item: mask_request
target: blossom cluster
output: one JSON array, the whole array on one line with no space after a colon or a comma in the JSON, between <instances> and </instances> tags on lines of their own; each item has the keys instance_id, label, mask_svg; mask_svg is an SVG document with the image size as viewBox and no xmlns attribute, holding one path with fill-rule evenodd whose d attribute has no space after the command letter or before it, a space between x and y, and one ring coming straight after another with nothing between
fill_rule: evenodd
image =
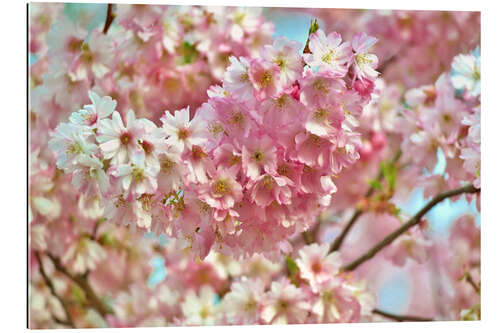
<instances>
[{"instance_id":1,"label":"blossom cluster","mask_svg":"<svg viewBox=\"0 0 500 333\"><path fill-rule=\"evenodd\" d=\"M402 85L406 88L412 88L432 82L448 67L455 55L468 51L480 42L480 12L449 11L366 10L356 9L319 9L313 8L308 11L320 19L325 29L337 31L349 39L357 31L363 31L383 41L377 45L374 51L379 56L385 80L390 83L397 83Z\"/></svg>"},{"instance_id":2,"label":"blossom cluster","mask_svg":"<svg viewBox=\"0 0 500 333\"><path fill-rule=\"evenodd\" d=\"M376 75L377 57L367 51L377 40L364 34L356 35L352 42L342 42L341 36L334 32L327 36L321 29L310 36L310 52L302 55L300 44L283 38L263 47L257 58L231 57L231 64L225 72L222 86L212 86L208 93L210 97L190 118L189 108L165 113L159 126L145 118L137 119L134 110L129 110L124 121L116 109L117 103L108 96L100 98L94 91L89 93L92 103L71 115L70 122L59 124L49 144L57 156L57 167L72 175L72 182L88 199L98 197L105 211L104 217L117 223L186 239L196 254L203 258L214 244L225 254L245 255L257 252L288 251L286 239L297 231L302 231L315 222L315 216L330 203L331 194L336 191L333 176L359 159L359 135L356 131L357 119L370 99L370 92Z\"/></svg>"},{"instance_id":3,"label":"blossom cluster","mask_svg":"<svg viewBox=\"0 0 500 333\"><path fill-rule=\"evenodd\" d=\"M218 80L221 73L216 68L225 68L228 54L251 55L272 37L273 25L263 19L258 9L219 7L134 6L113 4L114 22L105 33L102 24L93 29L87 22L95 21L96 11L86 11L76 20L69 17L63 4L36 3L29 6L30 24L30 102L29 110L30 156L29 220L32 249L59 256L72 271L79 274L93 269L97 263L107 256L93 235L103 222L102 202L92 194L92 185L82 189L81 195L71 182L83 185L87 180L84 170L77 171L74 177L63 173L56 167L56 157L48 146L51 132L74 111L70 121L95 129L101 117L109 114L111 109L124 113L131 106L138 112L143 112L147 106L148 115L157 120L168 107L178 104L197 106L206 99L206 91L210 84ZM100 162L89 155L80 161L106 188L108 179L96 169ZM112 95L119 103L92 93L91 98L94 104L79 111L89 96L89 90ZM64 135L75 135L85 142L86 131L75 132L75 126L62 126ZM93 151L95 147L84 143L81 148ZM69 166L73 160L70 152L65 163ZM171 91L165 87L177 87Z\"/></svg>"},{"instance_id":4,"label":"blossom cluster","mask_svg":"<svg viewBox=\"0 0 500 333\"><path fill-rule=\"evenodd\" d=\"M286 258L290 268L285 272L280 264L271 262L259 255L255 255L243 261L235 261L212 252L203 263L181 260L162 260L167 277L161 282L152 286L134 285L129 292L119 294L114 303L116 313L107 319L114 327L141 326L162 326L170 322L188 325L229 325L357 322L371 320L375 299L364 282L356 281L339 272L341 260L338 253L328 254L328 244L314 244L300 248L296 256ZM231 285L226 284L227 276L231 276ZM173 254L174 249L170 247L169 253Z\"/></svg>"},{"instance_id":5,"label":"blossom cluster","mask_svg":"<svg viewBox=\"0 0 500 333\"><path fill-rule=\"evenodd\" d=\"M229 55L240 56L254 56L262 46L270 42L274 27L272 23L264 21L259 9L224 7L207 8L199 7L116 5L114 22L105 33L101 25L90 31L81 21L74 21L49 4L36 4L31 11L32 21L45 24L31 24L30 44L41 44L36 61L30 68L32 95L31 112L33 117L40 117L45 126L37 128L40 137L45 136L61 119L51 120L58 115L66 117L72 112L76 111L87 101L88 90L92 90L101 95L107 95L118 101L118 110L124 117L128 108L133 108L138 115L157 121L165 110L190 106L194 109L207 99L206 92L210 85L220 80L229 61ZM50 21L59 13L53 25Z\"/></svg>"},{"instance_id":6,"label":"blossom cluster","mask_svg":"<svg viewBox=\"0 0 500 333\"><path fill-rule=\"evenodd\" d=\"M452 221L429 214L352 271L347 267L411 218L405 204L415 189L423 189L424 199L472 183L479 192L465 196L480 208L480 48L469 51L479 43L478 13L371 11L311 9L323 28L312 22L306 45L282 37L274 38L269 12L297 10L192 6L109 5L106 23L89 9L70 19L71 5L30 4L30 128L29 207L30 328L329 323L393 320L383 316L384 294L397 276L404 276L411 286L399 313L441 320L480 320L480 229L475 215L465 214ZM342 247L335 248L341 232L346 232ZM106 6L95 5L105 15Z\"/></svg>"},{"instance_id":7,"label":"blossom cluster","mask_svg":"<svg viewBox=\"0 0 500 333\"><path fill-rule=\"evenodd\" d=\"M412 89L405 94L405 101L408 106L403 112L403 117L399 122L399 127L403 140L402 144L403 160L410 160L414 163L413 168L425 168L429 174L423 176L424 187L426 196L434 195L446 189L458 187L464 182L473 182L475 187L480 188L480 61L479 48L469 54L456 56L452 63L452 71L441 75L435 84ZM436 163L438 148L442 151L446 161L445 174L431 174Z\"/></svg>"}]
</instances>

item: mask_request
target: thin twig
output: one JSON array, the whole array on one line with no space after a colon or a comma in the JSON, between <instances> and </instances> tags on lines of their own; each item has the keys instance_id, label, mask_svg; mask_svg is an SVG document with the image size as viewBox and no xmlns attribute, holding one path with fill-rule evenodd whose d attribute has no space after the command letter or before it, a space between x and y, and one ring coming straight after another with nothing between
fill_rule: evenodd
<instances>
[{"instance_id":1,"label":"thin twig","mask_svg":"<svg viewBox=\"0 0 500 333\"><path fill-rule=\"evenodd\" d=\"M61 304L65 313L66 320L62 320L54 316L53 317L54 321L60 324L66 325L75 328L75 326L70 315L69 311L67 307L67 303L62 297L58 295L56 291L52 281L48 276L45 271L43 265L39 252L35 250L34 254L39 264L39 270L45 283L49 289L51 293Z\"/></svg>"},{"instance_id":2,"label":"thin twig","mask_svg":"<svg viewBox=\"0 0 500 333\"><path fill-rule=\"evenodd\" d=\"M103 29L103 34L107 34L108 31L115 17L116 16L112 10L112 4L108 4L107 7L107 13L105 23Z\"/></svg>"},{"instance_id":3,"label":"thin twig","mask_svg":"<svg viewBox=\"0 0 500 333\"><path fill-rule=\"evenodd\" d=\"M309 50L310 35L314 33L319 29L319 25L317 19L313 19L315 20L311 20L311 22L308 34L308 38L306 42L305 46L303 50L303 54L310 53L311 53L310 48Z\"/></svg>"},{"instance_id":4,"label":"thin twig","mask_svg":"<svg viewBox=\"0 0 500 333\"><path fill-rule=\"evenodd\" d=\"M466 276L466 280L473 288L476 292L476 293L480 294L480 288L473 280L469 273L467 273Z\"/></svg>"},{"instance_id":5,"label":"thin twig","mask_svg":"<svg viewBox=\"0 0 500 333\"><path fill-rule=\"evenodd\" d=\"M408 221L395 231L390 234L362 255L352 262L342 267L342 270L347 271L351 271L358 267L361 264L375 256L379 251L391 243L395 239L420 222L422 217L436 205L447 198L466 193L476 193L481 191L472 185L468 185L463 187L445 192L442 193L436 196L428 203Z\"/></svg>"},{"instance_id":6,"label":"thin twig","mask_svg":"<svg viewBox=\"0 0 500 333\"><path fill-rule=\"evenodd\" d=\"M340 235L336 238L334 242L330 248L330 253L339 250L345 238L357 220L364 212L360 209L356 209L354 213L351 218L342 231ZM401 157L402 151L398 150L395 155L392 159L390 163L395 164L399 159ZM371 197L374 191L374 187L372 185L366 193L364 197L367 198ZM381 168L376 178L379 183L383 177L383 172Z\"/></svg>"},{"instance_id":7,"label":"thin twig","mask_svg":"<svg viewBox=\"0 0 500 333\"><path fill-rule=\"evenodd\" d=\"M84 291L91 306L97 310L103 318L108 314L112 314L114 313L112 309L104 303L102 301L96 294L84 276L80 276L71 274L61 263L59 259L55 257L50 254L46 254L52 261L56 269L66 276L74 282Z\"/></svg>"},{"instance_id":8,"label":"thin twig","mask_svg":"<svg viewBox=\"0 0 500 333\"><path fill-rule=\"evenodd\" d=\"M399 322L408 321L420 322L429 321L433 321L433 319L431 318L420 317L416 316L406 315L398 315L390 313L387 312L382 310L376 309L375 308L372 312L381 316L392 319Z\"/></svg>"},{"instance_id":9,"label":"thin twig","mask_svg":"<svg viewBox=\"0 0 500 333\"><path fill-rule=\"evenodd\" d=\"M377 69L377 70L379 73L383 73L387 67L398 59L398 56L396 55L394 55L390 57L383 62L382 63Z\"/></svg>"},{"instance_id":10,"label":"thin twig","mask_svg":"<svg viewBox=\"0 0 500 333\"><path fill-rule=\"evenodd\" d=\"M310 229L306 231L302 232L302 237L306 245L309 245L315 242L317 233L319 229L321 223L321 219L319 218L317 218L316 224Z\"/></svg>"},{"instance_id":11,"label":"thin twig","mask_svg":"<svg viewBox=\"0 0 500 333\"><path fill-rule=\"evenodd\" d=\"M360 209L356 209L354 213L349 221L342 231L340 235L338 236L337 237L330 248L329 252L332 253L330 252L338 251L348 233L351 229L359 217L362 215L363 211Z\"/></svg>"}]
</instances>

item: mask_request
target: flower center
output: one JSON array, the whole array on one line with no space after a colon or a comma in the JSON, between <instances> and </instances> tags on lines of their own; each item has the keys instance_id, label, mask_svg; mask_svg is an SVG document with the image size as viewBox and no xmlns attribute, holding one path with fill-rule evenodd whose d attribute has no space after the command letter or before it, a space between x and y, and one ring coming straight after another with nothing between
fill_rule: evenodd
<instances>
[{"instance_id":1,"label":"flower center","mask_svg":"<svg viewBox=\"0 0 500 333\"><path fill-rule=\"evenodd\" d=\"M152 153L154 149L154 148L153 144L152 144L147 141L142 141L141 145L144 150L146 155L148 155Z\"/></svg>"},{"instance_id":2,"label":"flower center","mask_svg":"<svg viewBox=\"0 0 500 333\"><path fill-rule=\"evenodd\" d=\"M272 190L274 186L274 181L271 176L265 176L262 182L262 186L268 190Z\"/></svg>"},{"instance_id":3,"label":"flower center","mask_svg":"<svg viewBox=\"0 0 500 333\"><path fill-rule=\"evenodd\" d=\"M253 299L250 300L246 303L244 308L246 312L247 311L252 311L256 309L257 308L257 304L255 300Z\"/></svg>"},{"instance_id":4,"label":"flower center","mask_svg":"<svg viewBox=\"0 0 500 333\"><path fill-rule=\"evenodd\" d=\"M122 144L126 145L130 142L132 138L130 134L127 132L123 133L122 133L120 137L120 140Z\"/></svg>"},{"instance_id":5,"label":"flower center","mask_svg":"<svg viewBox=\"0 0 500 333\"><path fill-rule=\"evenodd\" d=\"M201 147L197 146L193 146L192 151L192 155L194 160L199 160L204 157L207 156L204 151L203 151Z\"/></svg>"},{"instance_id":6,"label":"flower center","mask_svg":"<svg viewBox=\"0 0 500 333\"><path fill-rule=\"evenodd\" d=\"M335 53L331 48L327 53L323 54L323 56L321 58L322 61L328 64L331 64L335 58Z\"/></svg>"},{"instance_id":7,"label":"flower center","mask_svg":"<svg viewBox=\"0 0 500 333\"><path fill-rule=\"evenodd\" d=\"M172 168L175 164L173 161L168 158L164 157L166 158L161 159L160 163L161 171L168 174L171 170Z\"/></svg>"},{"instance_id":8,"label":"flower center","mask_svg":"<svg viewBox=\"0 0 500 333\"><path fill-rule=\"evenodd\" d=\"M81 146L78 142L75 142L69 146L66 151L66 154L71 155L69 154L73 154L75 155L83 152L83 148Z\"/></svg>"},{"instance_id":9,"label":"flower center","mask_svg":"<svg viewBox=\"0 0 500 333\"><path fill-rule=\"evenodd\" d=\"M213 122L209 124L208 129L211 134L215 137L216 136L224 130L221 124L220 124L216 122Z\"/></svg>"},{"instance_id":10,"label":"flower center","mask_svg":"<svg viewBox=\"0 0 500 333\"><path fill-rule=\"evenodd\" d=\"M213 187L216 194L221 194L221 195L225 194L229 191L229 187L227 182L224 180L220 179L215 182Z\"/></svg>"},{"instance_id":11,"label":"flower center","mask_svg":"<svg viewBox=\"0 0 500 333\"><path fill-rule=\"evenodd\" d=\"M145 179L144 170L141 168L137 168L137 167L133 169L131 174L134 181L139 182Z\"/></svg>"},{"instance_id":12,"label":"flower center","mask_svg":"<svg viewBox=\"0 0 500 333\"><path fill-rule=\"evenodd\" d=\"M263 158L263 156L262 152L258 151L253 154L255 155L253 155L255 160L260 162Z\"/></svg>"},{"instance_id":13,"label":"flower center","mask_svg":"<svg viewBox=\"0 0 500 333\"><path fill-rule=\"evenodd\" d=\"M356 54L356 63L357 61L358 65L362 65L371 63L372 61L367 55L366 53Z\"/></svg>"},{"instance_id":14,"label":"flower center","mask_svg":"<svg viewBox=\"0 0 500 333\"><path fill-rule=\"evenodd\" d=\"M237 112L233 114L231 119L230 122L232 123L239 124L243 123L244 118L241 112Z\"/></svg>"},{"instance_id":15,"label":"flower center","mask_svg":"<svg viewBox=\"0 0 500 333\"><path fill-rule=\"evenodd\" d=\"M240 25L242 24L246 16L246 13L244 12L237 12L234 16L234 20L235 24Z\"/></svg>"},{"instance_id":16,"label":"flower center","mask_svg":"<svg viewBox=\"0 0 500 333\"><path fill-rule=\"evenodd\" d=\"M89 64L93 62L93 56L88 44L87 43L83 43L81 47L82 53L82 61L85 63Z\"/></svg>"},{"instance_id":17,"label":"flower center","mask_svg":"<svg viewBox=\"0 0 500 333\"><path fill-rule=\"evenodd\" d=\"M329 291L327 291L322 294L322 299L327 303L331 303L331 302L333 298L333 294Z\"/></svg>"},{"instance_id":18,"label":"flower center","mask_svg":"<svg viewBox=\"0 0 500 333\"><path fill-rule=\"evenodd\" d=\"M201 202L200 200L200 209L199 209L201 214L205 214L210 212L210 206L204 202Z\"/></svg>"},{"instance_id":19,"label":"flower center","mask_svg":"<svg viewBox=\"0 0 500 333\"><path fill-rule=\"evenodd\" d=\"M186 128L182 128L178 130L178 137L180 140L184 140L187 139L187 138L189 134L187 129Z\"/></svg>"},{"instance_id":20,"label":"flower center","mask_svg":"<svg viewBox=\"0 0 500 333\"><path fill-rule=\"evenodd\" d=\"M315 273L317 274L321 272L322 268L322 266L320 262L319 261L315 261L311 267L311 270Z\"/></svg>"},{"instance_id":21,"label":"flower center","mask_svg":"<svg viewBox=\"0 0 500 333\"><path fill-rule=\"evenodd\" d=\"M277 58L275 61L276 64L282 69L284 68L286 64L284 59L282 58Z\"/></svg>"},{"instance_id":22,"label":"flower center","mask_svg":"<svg viewBox=\"0 0 500 333\"><path fill-rule=\"evenodd\" d=\"M286 105L288 100L288 96L284 94L283 95L276 99L276 103L278 106L278 107L282 108Z\"/></svg>"},{"instance_id":23,"label":"flower center","mask_svg":"<svg viewBox=\"0 0 500 333\"><path fill-rule=\"evenodd\" d=\"M280 300L278 303L278 307L280 311L286 311L289 305L287 301L283 300Z\"/></svg>"},{"instance_id":24,"label":"flower center","mask_svg":"<svg viewBox=\"0 0 500 333\"><path fill-rule=\"evenodd\" d=\"M318 120L323 120L327 117L329 113L326 109L320 108L318 108L314 114L315 119Z\"/></svg>"},{"instance_id":25,"label":"flower center","mask_svg":"<svg viewBox=\"0 0 500 333\"><path fill-rule=\"evenodd\" d=\"M72 37L67 45L67 50L72 53L76 53L80 51L82 46L83 40L76 38Z\"/></svg>"},{"instance_id":26,"label":"flower center","mask_svg":"<svg viewBox=\"0 0 500 333\"><path fill-rule=\"evenodd\" d=\"M269 85L272 79L272 74L268 71L266 71L262 74L260 82L262 86L266 86Z\"/></svg>"},{"instance_id":27,"label":"flower center","mask_svg":"<svg viewBox=\"0 0 500 333\"><path fill-rule=\"evenodd\" d=\"M210 315L211 312L209 307L207 306L203 306L199 313L201 318L205 319L206 318Z\"/></svg>"},{"instance_id":28,"label":"flower center","mask_svg":"<svg viewBox=\"0 0 500 333\"><path fill-rule=\"evenodd\" d=\"M288 167L287 165L280 165L277 170L280 175L288 175L289 172Z\"/></svg>"},{"instance_id":29,"label":"flower center","mask_svg":"<svg viewBox=\"0 0 500 333\"><path fill-rule=\"evenodd\" d=\"M321 144L321 138L319 136L312 134L311 134L308 139L309 143L310 143L316 146L320 146Z\"/></svg>"},{"instance_id":30,"label":"flower center","mask_svg":"<svg viewBox=\"0 0 500 333\"><path fill-rule=\"evenodd\" d=\"M329 89L323 80L319 79L317 80L315 80L313 84L313 88L318 91L324 94L327 94L329 91Z\"/></svg>"},{"instance_id":31,"label":"flower center","mask_svg":"<svg viewBox=\"0 0 500 333\"><path fill-rule=\"evenodd\" d=\"M241 157L236 155L232 155L231 158L231 162L230 160L231 165L234 165L241 162Z\"/></svg>"}]
</instances>

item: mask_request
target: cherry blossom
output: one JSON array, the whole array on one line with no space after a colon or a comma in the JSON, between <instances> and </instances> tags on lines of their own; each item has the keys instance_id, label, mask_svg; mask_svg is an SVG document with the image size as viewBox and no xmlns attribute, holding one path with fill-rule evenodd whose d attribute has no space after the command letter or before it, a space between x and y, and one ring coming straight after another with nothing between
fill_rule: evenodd
<instances>
[{"instance_id":1,"label":"cherry blossom","mask_svg":"<svg viewBox=\"0 0 500 333\"><path fill-rule=\"evenodd\" d=\"M299 10L321 20L312 22L306 45L274 33L275 12L284 14L300 9L138 5L84 5L76 12L67 4L30 4L29 190L28 195L30 328L45 328L344 323L407 319L402 313L425 320L480 320L481 266L479 213L481 184L481 117L479 19L478 13L313 9ZM385 313L382 290L396 273L411 285L406 306L400 314ZM429 213L445 199L452 209L465 201L477 207L451 217Z\"/></svg>"}]
</instances>

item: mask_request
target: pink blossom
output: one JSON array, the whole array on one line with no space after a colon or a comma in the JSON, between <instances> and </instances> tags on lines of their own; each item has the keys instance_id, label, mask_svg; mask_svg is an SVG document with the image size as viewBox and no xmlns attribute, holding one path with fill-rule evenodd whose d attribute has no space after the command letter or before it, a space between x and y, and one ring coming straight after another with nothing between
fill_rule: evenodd
<instances>
[{"instance_id":1,"label":"pink blossom","mask_svg":"<svg viewBox=\"0 0 500 333\"><path fill-rule=\"evenodd\" d=\"M346 288L333 278L331 278L318 289L319 296L312 308L312 312L316 314L319 318L319 321L324 323L355 322L359 320L361 313L361 305L354 295L352 291Z\"/></svg>"},{"instance_id":2,"label":"pink blossom","mask_svg":"<svg viewBox=\"0 0 500 333\"><path fill-rule=\"evenodd\" d=\"M234 167L228 169L220 167L211 174L211 180L200 189L200 199L206 202L210 206L217 209L224 210L232 208L236 202L239 202L243 197L241 184L235 181L238 169Z\"/></svg>"},{"instance_id":3,"label":"pink blossom","mask_svg":"<svg viewBox=\"0 0 500 333\"><path fill-rule=\"evenodd\" d=\"M191 120L189 120L189 107L181 110L175 111L174 116L168 112L165 112L165 114L161 119L165 133L169 136L167 140L167 144L175 146L182 152L186 147L191 149L193 145L200 145L205 142L203 126L200 117L195 117Z\"/></svg>"},{"instance_id":4,"label":"pink blossom","mask_svg":"<svg viewBox=\"0 0 500 333\"><path fill-rule=\"evenodd\" d=\"M241 324L253 324L259 322L261 309L264 298L264 285L261 279L246 279L244 276L241 281L234 282L231 286L231 291L223 297L223 306L228 317L229 317L230 323Z\"/></svg>"},{"instance_id":5,"label":"pink blossom","mask_svg":"<svg viewBox=\"0 0 500 333\"><path fill-rule=\"evenodd\" d=\"M276 170L276 166L277 162L276 155L277 150L270 137L265 135L255 140L247 140L247 143L244 143L242 149L242 163L243 171L248 178L255 180L265 172L273 174Z\"/></svg>"},{"instance_id":6,"label":"pink blossom","mask_svg":"<svg viewBox=\"0 0 500 333\"><path fill-rule=\"evenodd\" d=\"M270 290L266 296L262 313L262 318L266 323L279 324L291 324L304 323L306 319L310 306L306 300L307 296L303 290L290 283L288 279L283 278L279 280L272 282Z\"/></svg>"},{"instance_id":7,"label":"pink blossom","mask_svg":"<svg viewBox=\"0 0 500 333\"><path fill-rule=\"evenodd\" d=\"M262 60L258 59L253 59L250 64L250 67L248 73L249 78L253 85L254 89L254 95L256 99L260 101L270 97L274 97L278 94L280 87L280 68L277 64Z\"/></svg>"},{"instance_id":8,"label":"pink blossom","mask_svg":"<svg viewBox=\"0 0 500 333\"><path fill-rule=\"evenodd\" d=\"M251 192L251 198L258 206L265 207L269 205L274 201L280 205L290 204L291 194L291 188L290 190L291 181L284 177L278 177L267 174L263 174L252 182L248 183L247 187Z\"/></svg>"},{"instance_id":9,"label":"pink blossom","mask_svg":"<svg viewBox=\"0 0 500 333\"><path fill-rule=\"evenodd\" d=\"M299 265L301 277L307 280L310 284L313 291L317 291L318 286L332 278L332 277L338 273L342 263L338 252L329 253L329 244L312 244L304 247L299 252L299 258L297 262L298 267Z\"/></svg>"},{"instance_id":10,"label":"pink blossom","mask_svg":"<svg viewBox=\"0 0 500 333\"><path fill-rule=\"evenodd\" d=\"M89 97L93 103L89 105L85 105L83 109L73 113L69 118L70 122L74 123L88 126L93 129L98 127L98 122L102 119L107 117L112 114L115 110L117 103L116 101L107 96L102 98L94 92L89 91Z\"/></svg>"},{"instance_id":11,"label":"pink blossom","mask_svg":"<svg viewBox=\"0 0 500 333\"><path fill-rule=\"evenodd\" d=\"M97 146L93 143L87 140L91 134L89 132L82 130L78 126L68 123L61 123L56 129L52 136L52 138L49 142L49 145L52 150L56 152L57 156L57 167L64 169L71 170L76 163L75 159L76 159L83 154L91 154L97 152Z\"/></svg>"},{"instance_id":12,"label":"pink blossom","mask_svg":"<svg viewBox=\"0 0 500 333\"><path fill-rule=\"evenodd\" d=\"M304 55L304 59L308 65L313 68L318 67L318 71L328 71L335 75L342 77L346 74L352 60L352 55L351 44L347 42L342 43L342 39L340 34L336 32L332 32L327 37L321 29L310 35L309 46L311 53Z\"/></svg>"},{"instance_id":13,"label":"pink blossom","mask_svg":"<svg viewBox=\"0 0 500 333\"><path fill-rule=\"evenodd\" d=\"M98 130L97 140L102 151L105 159L112 159L113 162L120 163L124 163L130 156L142 151L142 147L139 145L138 140L140 136L144 131L144 126L142 122L136 119L134 111L130 110L127 115L126 120L126 127L123 123L120 115L116 110L112 114L112 119L104 119L100 122L100 126Z\"/></svg>"},{"instance_id":14,"label":"pink blossom","mask_svg":"<svg viewBox=\"0 0 500 333\"><path fill-rule=\"evenodd\" d=\"M128 164L120 165L118 169L114 174L115 176L120 178L121 185L126 195L130 194L136 197L139 195L146 193L154 193L157 188L156 176L159 170L156 165L145 165L145 158L143 154L134 154L130 157L130 161Z\"/></svg>"},{"instance_id":15,"label":"pink blossom","mask_svg":"<svg viewBox=\"0 0 500 333\"><path fill-rule=\"evenodd\" d=\"M229 59L231 63L224 75L223 86L225 90L244 101L248 100L253 97L253 88L252 83L249 78L249 73L250 63L248 59L241 57L238 59L234 57L230 57Z\"/></svg>"},{"instance_id":16,"label":"pink blossom","mask_svg":"<svg viewBox=\"0 0 500 333\"><path fill-rule=\"evenodd\" d=\"M365 33L358 33L353 36L352 42L352 46L354 53L354 67L355 77L361 80L367 79L372 81L378 76L378 72L374 69L378 66L378 57L374 54L366 52L377 42L377 38L369 36Z\"/></svg>"},{"instance_id":17,"label":"pink blossom","mask_svg":"<svg viewBox=\"0 0 500 333\"><path fill-rule=\"evenodd\" d=\"M285 37L278 37L273 43L273 45L265 45L262 52L263 58L269 62L274 63L280 67L280 78L281 82L284 86L288 86L301 77L303 69L302 60L300 54L300 50L301 46L299 42L289 40Z\"/></svg>"}]
</instances>

